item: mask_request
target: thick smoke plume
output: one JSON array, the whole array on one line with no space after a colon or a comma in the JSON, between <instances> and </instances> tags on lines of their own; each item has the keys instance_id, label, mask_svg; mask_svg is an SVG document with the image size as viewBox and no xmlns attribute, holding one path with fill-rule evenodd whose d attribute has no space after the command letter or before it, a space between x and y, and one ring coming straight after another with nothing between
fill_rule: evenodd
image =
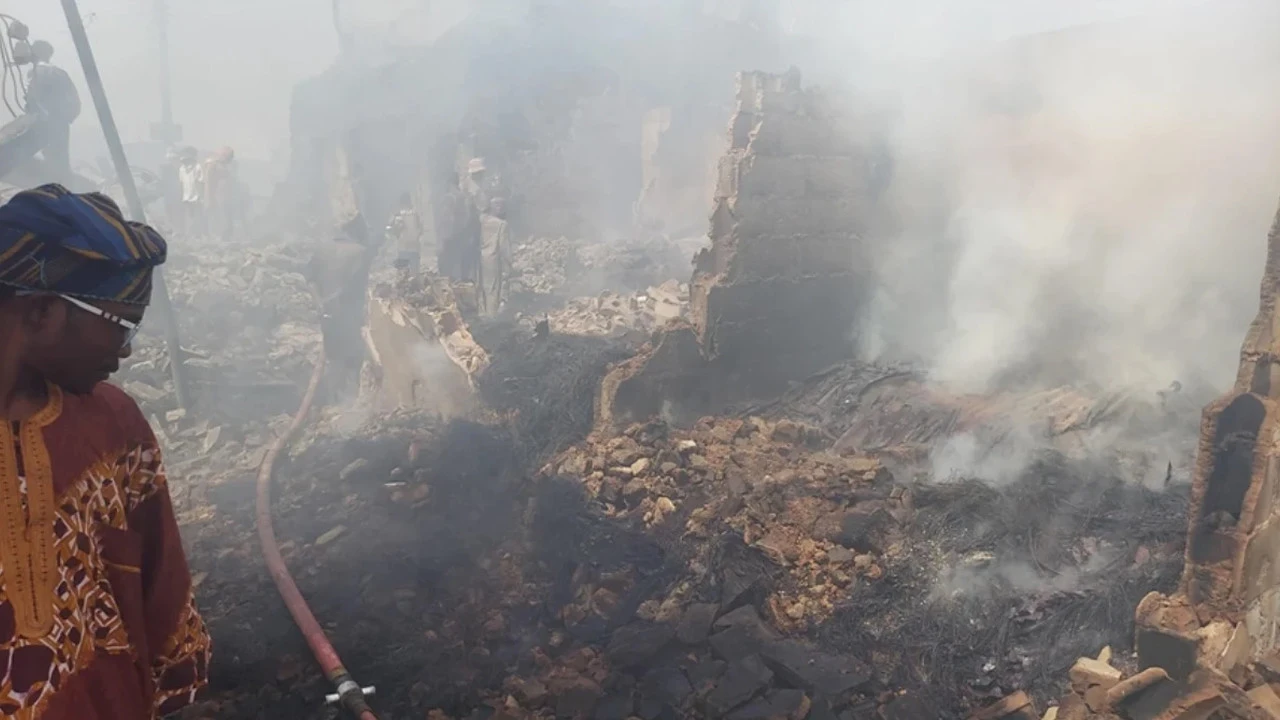
<instances>
[{"instance_id":1,"label":"thick smoke plume","mask_svg":"<svg viewBox=\"0 0 1280 720\"><path fill-rule=\"evenodd\" d=\"M898 161L886 219L869 237L878 255L883 283L861 341L870 355L924 358L936 378L976 392L1007 384L1079 382L1157 390L1175 379L1224 386L1233 376L1240 337L1254 311L1266 233L1280 190L1280 94L1274 89L1280 50L1272 40L1280 26L1280 12L1264 2L1223 2L1011 40L993 47L953 49L933 60L881 64L893 70L868 83L897 89L901 104L892 139Z\"/></svg>"}]
</instances>

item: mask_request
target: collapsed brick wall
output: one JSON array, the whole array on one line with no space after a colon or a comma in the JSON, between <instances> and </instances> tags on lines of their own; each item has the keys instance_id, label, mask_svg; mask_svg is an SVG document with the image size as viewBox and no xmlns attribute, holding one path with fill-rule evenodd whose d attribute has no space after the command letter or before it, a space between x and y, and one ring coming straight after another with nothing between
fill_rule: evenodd
<instances>
[{"instance_id":1,"label":"collapsed brick wall","mask_svg":"<svg viewBox=\"0 0 1280 720\"><path fill-rule=\"evenodd\" d=\"M692 315L704 352L726 370L766 392L791 379L804 376L850 357L861 283L858 229L867 214L860 205L868 196L863 162L839 116L823 94L801 89L798 72L779 76L758 72L738 74L738 108L731 125L731 148L721 160L710 234L711 246L699 255L692 285Z\"/></svg>"},{"instance_id":2,"label":"collapsed brick wall","mask_svg":"<svg viewBox=\"0 0 1280 720\"><path fill-rule=\"evenodd\" d=\"M1242 345L1239 373L1233 390L1205 408L1192 486L1185 568L1178 593L1168 597L1154 593L1143 600L1137 611L1139 661L1143 667L1162 667L1178 680L1203 665L1229 674L1242 669L1244 663L1273 653L1280 645L1280 449L1275 442L1280 425L1280 348L1280 215L1278 211L1269 235L1259 310Z\"/></svg>"},{"instance_id":3,"label":"collapsed brick wall","mask_svg":"<svg viewBox=\"0 0 1280 720\"><path fill-rule=\"evenodd\" d=\"M600 424L622 423L657 415L681 424L732 403L774 396L792 382L851 357L857 315L867 283L860 231L869 215L870 198L867 169L851 119L824 93L802 89L798 72L779 75L755 72L737 74L738 106L731 123L729 149L720 162L710 229L710 246L697 255L691 288L691 325L660 331L649 352L615 369L603 384L597 419Z\"/></svg>"}]
</instances>

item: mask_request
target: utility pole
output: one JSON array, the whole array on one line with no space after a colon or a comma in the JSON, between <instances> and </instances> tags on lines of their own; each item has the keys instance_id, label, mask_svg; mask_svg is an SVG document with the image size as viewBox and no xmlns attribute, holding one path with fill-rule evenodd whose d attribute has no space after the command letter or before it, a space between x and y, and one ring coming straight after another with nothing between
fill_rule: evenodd
<instances>
[{"instance_id":1,"label":"utility pole","mask_svg":"<svg viewBox=\"0 0 1280 720\"><path fill-rule=\"evenodd\" d=\"M182 140L182 127L173 122L170 68L167 26L167 0L153 0L153 8L157 37L157 65L159 70L161 111L161 121L151 126L151 140L165 144L166 148L176 144Z\"/></svg>"},{"instance_id":2,"label":"utility pole","mask_svg":"<svg viewBox=\"0 0 1280 720\"><path fill-rule=\"evenodd\" d=\"M331 11L333 23L337 34L340 52L344 54L349 48L349 39L343 28L343 21L341 7L341 0L331 0Z\"/></svg>"},{"instance_id":3,"label":"utility pole","mask_svg":"<svg viewBox=\"0 0 1280 720\"><path fill-rule=\"evenodd\" d=\"M137 222L146 222L145 210L140 198L102 82L77 5L76 0L60 0L68 25L112 159L114 167L124 193L130 218ZM180 408L190 407L176 316L169 299L162 269L157 266L153 275L153 300L163 319L166 343L177 402Z\"/></svg>"}]
</instances>

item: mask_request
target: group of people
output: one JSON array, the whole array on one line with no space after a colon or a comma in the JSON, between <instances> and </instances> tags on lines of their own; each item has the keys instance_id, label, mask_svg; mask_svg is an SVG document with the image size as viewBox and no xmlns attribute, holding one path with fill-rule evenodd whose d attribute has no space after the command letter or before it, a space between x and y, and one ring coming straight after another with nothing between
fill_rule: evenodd
<instances>
[{"instance_id":1,"label":"group of people","mask_svg":"<svg viewBox=\"0 0 1280 720\"><path fill-rule=\"evenodd\" d=\"M244 228L246 207L244 196L240 188L234 150L228 146L222 148L201 162L195 147L170 150L167 160L171 168L166 195L169 214L177 230L188 235L210 234L214 237L225 240Z\"/></svg>"},{"instance_id":2,"label":"group of people","mask_svg":"<svg viewBox=\"0 0 1280 720\"><path fill-rule=\"evenodd\" d=\"M489 171L483 158L473 158L467 165L465 177L459 183L454 175L450 180L447 191L434 203L434 224L438 245L437 252L439 272L456 280L475 283L479 311L486 316L497 314L506 299L506 290L511 268L510 228L507 218L507 201L503 186L497 174ZM409 227L403 223L397 227Z\"/></svg>"}]
</instances>

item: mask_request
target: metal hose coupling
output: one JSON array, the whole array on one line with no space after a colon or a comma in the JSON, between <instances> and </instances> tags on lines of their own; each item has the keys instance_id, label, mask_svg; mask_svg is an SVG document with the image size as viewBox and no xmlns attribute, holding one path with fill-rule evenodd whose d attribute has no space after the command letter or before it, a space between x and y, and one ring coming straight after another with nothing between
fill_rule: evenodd
<instances>
[{"instance_id":1,"label":"metal hose coupling","mask_svg":"<svg viewBox=\"0 0 1280 720\"><path fill-rule=\"evenodd\" d=\"M368 696L375 694L376 690L374 686L362 687L343 669L335 676L330 678L338 692L326 695L326 704L339 704L354 717L358 718L373 717L372 711L365 699Z\"/></svg>"}]
</instances>

